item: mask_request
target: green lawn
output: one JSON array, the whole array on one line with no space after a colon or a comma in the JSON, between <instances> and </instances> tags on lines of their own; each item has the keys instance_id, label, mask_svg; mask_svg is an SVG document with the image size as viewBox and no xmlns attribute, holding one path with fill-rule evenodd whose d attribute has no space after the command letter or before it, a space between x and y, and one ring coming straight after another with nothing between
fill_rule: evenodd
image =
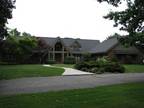
<instances>
[{"instance_id":1,"label":"green lawn","mask_svg":"<svg viewBox=\"0 0 144 108\"><path fill-rule=\"evenodd\" d=\"M55 92L42 93L34 94L27 94L11 96L5 96L7 97L1 96L0 99L0 108L144 108L144 83L134 83L132 84L124 84L108 86L99 87L91 89L87 89L71 90Z\"/></svg>"},{"instance_id":2,"label":"green lawn","mask_svg":"<svg viewBox=\"0 0 144 108\"><path fill-rule=\"evenodd\" d=\"M133 72L131 73L138 72L144 72L144 65L124 65L126 69L126 72L130 73Z\"/></svg>"},{"instance_id":3,"label":"green lawn","mask_svg":"<svg viewBox=\"0 0 144 108\"><path fill-rule=\"evenodd\" d=\"M64 71L64 69L60 68L49 67L45 67L41 65L0 65L0 79L10 79L24 77L31 77L46 76L54 76L61 75Z\"/></svg>"},{"instance_id":4,"label":"green lawn","mask_svg":"<svg viewBox=\"0 0 144 108\"><path fill-rule=\"evenodd\" d=\"M70 68L74 68L74 64L54 64L51 66L63 67Z\"/></svg>"},{"instance_id":5,"label":"green lawn","mask_svg":"<svg viewBox=\"0 0 144 108\"><path fill-rule=\"evenodd\" d=\"M136 64L138 65L125 64L124 67L126 68L126 72L129 73L142 72L144 72L144 65L142 65ZM62 67L74 68L74 64L53 64L53 66Z\"/></svg>"}]
</instances>

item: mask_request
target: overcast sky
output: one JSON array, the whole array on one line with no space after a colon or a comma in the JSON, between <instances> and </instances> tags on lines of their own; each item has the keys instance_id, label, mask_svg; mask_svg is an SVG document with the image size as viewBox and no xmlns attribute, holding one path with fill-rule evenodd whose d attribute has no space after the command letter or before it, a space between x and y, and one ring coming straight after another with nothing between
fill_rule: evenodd
<instances>
[{"instance_id":1,"label":"overcast sky","mask_svg":"<svg viewBox=\"0 0 144 108\"><path fill-rule=\"evenodd\" d=\"M111 9L114 10L121 10L125 8L124 4L118 9L112 7L112 6L108 5L105 3L100 4L95 0L17 0L16 3L16 8L13 12L13 19L9 20L9 22L8 27L13 28L17 28L19 31L24 32L24 31L36 36L55 37L59 36L62 37L82 38L83 39L97 39L102 41L103 40L110 35L115 33L115 32L123 34L123 32L119 32L118 28L113 28L113 21L110 21L105 19L104 20L102 16L106 15Z\"/></svg>"}]
</instances>

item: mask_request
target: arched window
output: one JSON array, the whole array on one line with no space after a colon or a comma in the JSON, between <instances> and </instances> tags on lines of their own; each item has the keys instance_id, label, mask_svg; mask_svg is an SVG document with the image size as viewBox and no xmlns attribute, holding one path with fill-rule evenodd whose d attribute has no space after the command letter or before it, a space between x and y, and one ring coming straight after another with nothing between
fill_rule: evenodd
<instances>
[{"instance_id":1,"label":"arched window","mask_svg":"<svg viewBox=\"0 0 144 108\"><path fill-rule=\"evenodd\" d=\"M62 43L61 42L57 42L55 45L55 51L62 51Z\"/></svg>"}]
</instances>

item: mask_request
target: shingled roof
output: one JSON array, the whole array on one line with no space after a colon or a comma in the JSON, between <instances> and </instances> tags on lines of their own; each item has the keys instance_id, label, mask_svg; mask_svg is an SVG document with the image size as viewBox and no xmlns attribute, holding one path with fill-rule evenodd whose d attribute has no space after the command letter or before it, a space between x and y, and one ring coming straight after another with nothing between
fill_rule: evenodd
<instances>
[{"instance_id":1,"label":"shingled roof","mask_svg":"<svg viewBox=\"0 0 144 108\"><path fill-rule=\"evenodd\" d=\"M46 42L45 43L51 46L53 46L57 40L59 38L63 43L66 47L69 47L76 41L81 45L80 52L89 52L90 50L91 49L97 45L101 43L100 42L99 40L95 40L81 39L67 38L62 38L56 37L58 38L44 37L38 37L42 40Z\"/></svg>"},{"instance_id":2,"label":"shingled roof","mask_svg":"<svg viewBox=\"0 0 144 108\"><path fill-rule=\"evenodd\" d=\"M90 52L93 53L105 53L112 48L117 44L118 44L118 42L117 38L112 38L110 39L104 40L103 42L96 46L92 48Z\"/></svg>"},{"instance_id":3,"label":"shingled roof","mask_svg":"<svg viewBox=\"0 0 144 108\"><path fill-rule=\"evenodd\" d=\"M112 38L105 40L101 43L96 46L92 49L91 50L90 52L93 53L97 54L98 53L106 53L110 50L113 49L114 52L120 54L135 54L139 52L139 51L136 47L132 46L130 47L126 47L122 45L119 43L117 38L115 37L113 38Z\"/></svg>"},{"instance_id":4,"label":"shingled roof","mask_svg":"<svg viewBox=\"0 0 144 108\"><path fill-rule=\"evenodd\" d=\"M69 50L71 50L72 53L82 53L87 52L91 53L96 54L106 53L113 48L115 48L112 50L116 53L126 53L124 54L131 53L129 54L137 53L138 51L138 49L134 47L130 47L126 48L124 46L120 45L117 39L118 38L113 37L115 38L111 38L106 40L104 40L101 44L99 40L95 40L83 39L65 38L64 38L56 37L58 38L44 37L38 37L42 40L48 45L52 47L53 47L58 40L59 39L64 45L65 46L69 48L71 49ZM70 48L73 44L77 41L80 46L79 50L74 50Z\"/></svg>"}]
</instances>

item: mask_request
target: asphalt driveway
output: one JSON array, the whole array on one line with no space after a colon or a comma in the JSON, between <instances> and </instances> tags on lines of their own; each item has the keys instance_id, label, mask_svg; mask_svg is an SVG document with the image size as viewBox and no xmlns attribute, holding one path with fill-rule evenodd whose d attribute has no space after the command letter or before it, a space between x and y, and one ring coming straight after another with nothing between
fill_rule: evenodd
<instances>
[{"instance_id":1,"label":"asphalt driveway","mask_svg":"<svg viewBox=\"0 0 144 108\"><path fill-rule=\"evenodd\" d=\"M9 80L1 80L0 83L0 95L8 95L26 93L35 93L40 92L55 91L71 89L88 88L90 88L98 86L108 85L124 83L137 82L144 82L144 73L126 73L124 74L110 74L96 75L92 75L74 76L66 76L48 77L41 77L25 78Z\"/></svg>"}]
</instances>

